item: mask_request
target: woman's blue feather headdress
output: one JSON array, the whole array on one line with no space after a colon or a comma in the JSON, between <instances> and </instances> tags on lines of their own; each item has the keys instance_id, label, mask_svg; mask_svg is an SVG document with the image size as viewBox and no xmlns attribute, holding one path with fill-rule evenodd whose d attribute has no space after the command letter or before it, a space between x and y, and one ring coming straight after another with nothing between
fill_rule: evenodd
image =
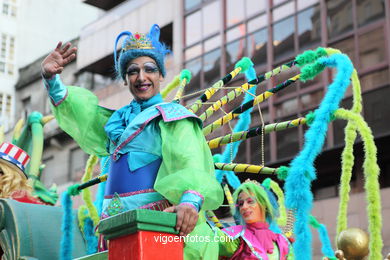
<instances>
[{"instance_id":1,"label":"woman's blue feather headdress","mask_svg":"<svg viewBox=\"0 0 390 260\"><path fill-rule=\"evenodd\" d=\"M127 66L129 62L135 58L143 56L147 56L155 60L163 77L165 77L166 72L164 62L166 54L170 52L164 44L159 41L160 33L160 29L158 25L154 24L151 28L149 34L137 33L133 35L130 31L125 31L119 34L116 39L114 49L114 58L115 68L117 75L123 79L125 79ZM117 49L119 41L123 36L127 36L123 42L121 50L119 52L119 59L117 56Z\"/></svg>"}]
</instances>

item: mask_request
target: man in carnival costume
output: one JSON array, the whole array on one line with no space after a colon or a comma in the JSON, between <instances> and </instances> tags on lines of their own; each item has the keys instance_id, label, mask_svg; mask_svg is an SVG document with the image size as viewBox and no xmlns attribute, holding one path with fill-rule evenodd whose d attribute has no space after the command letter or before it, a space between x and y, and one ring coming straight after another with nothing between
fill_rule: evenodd
<instances>
[{"instance_id":1,"label":"man in carnival costume","mask_svg":"<svg viewBox=\"0 0 390 260\"><path fill-rule=\"evenodd\" d=\"M217 209L223 201L223 192L215 177L212 157L201 130L201 121L181 105L174 103L164 103L159 92L160 84L166 74L164 62L165 55L169 52L163 43L159 42L160 28L154 24L148 34L132 33L127 31L120 33L116 40L114 52L115 70L135 98L131 103L114 112L98 106L98 98L85 89L71 86L64 86L59 76L65 66L76 57L76 48L71 48L70 42L64 46L60 42L54 51L46 57L42 64L42 75L52 103L53 112L61 128L75 139L85 152L101 156L110 155L110 170L103 203L102 219L103 218L128 210L143 208L177 213L177 228L181 235L211 235L211 230L206 224L202 210ZM208 243L186 243L184 253L186 259L216 259L219 249ZM124 36L123 42L117 59L117 45Z\"/></svg>"},{"instance_id":2,"label":"man in carnival costume","mask_svg":"<svg viewBox=\"0 0 390 260\"><path fill-rule=\"evenodd\" d=\"M288 239L280 233L271 230L271 226L275 225L275 220L278 213L278 207L277 202L272 192L256 181L251 181L247 180L237 188L233 195L234 201L236 202L235 217L240 220L241 225L229 227L222 230L216 230L220 238L220 255L228 259L235 260L248 259L290 260L294 259L292 247Z\"/></svg>"}]
</instances>

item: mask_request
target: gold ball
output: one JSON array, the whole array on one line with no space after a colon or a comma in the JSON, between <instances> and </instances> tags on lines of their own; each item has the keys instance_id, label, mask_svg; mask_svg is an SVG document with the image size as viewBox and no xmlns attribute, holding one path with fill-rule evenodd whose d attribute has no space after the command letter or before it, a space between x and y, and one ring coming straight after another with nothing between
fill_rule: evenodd
<instances>
[{"instance_id":1,"label":"gold ball","mask_svg":"<svg viewBox=\"0 0 390 260\"><path fill-rule=\"evenodd\" d=\"M338 259L344 259L344 254L342 250L336 250L335 255Z\"/></svg>"},{"instance_id":2,"label":"gold ball","mask_svg":"<svg viewBox=\"0 0 390 260\"><path fill-rule=\"evenodd\" d=\"M360 259L368 255L369 251L368 247L369 241L368 236L366 232L358 228L350 228L341 232L337 240L337 245L338 249L342 250L346 259Z\"/></svg>"}]
</instances>

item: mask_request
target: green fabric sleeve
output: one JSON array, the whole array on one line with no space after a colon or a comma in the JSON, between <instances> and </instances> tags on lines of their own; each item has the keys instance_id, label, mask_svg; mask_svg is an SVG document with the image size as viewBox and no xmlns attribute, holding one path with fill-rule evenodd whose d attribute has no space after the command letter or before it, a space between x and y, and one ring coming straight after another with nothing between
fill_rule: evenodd
<instances>
[{"instance_id":1,"label":"green fabric sleeve","mask_svg":"<svg viewBox=\"0 0 390 260\"><path fill-rule=\"evenodd\" d=\"M209 148L203 135L198 123L193 119L184 119L182 120L168 122L160 121L159 124L161 130L162 148L162 163L160 167L154 187L157 191L174 204L178 204L184 191L189 190L193 190L198 192L204 197L204 201L201 210L210 210L218 208L223 203L223 192L221 187L215 177L213 159Z\"/></svg>"},{"instance_id":2,"label":"green fabric sleeve","mask_svg":"<svg viewBox=\"0 0 390 260\"><path fill-rule=\"evenodd\" d=\"M54 115L61 129L71 136L79 145L83 151L89 154L93 154L99 156L107 156L106 143L108 139L104 130L104 126L113 112L111 110L98 106L98 98L91 92L85 89L78 87L68 86L67 88L68 92L66 98L57 106L51 106Z\"/></svg>"},{"instance_id":3,"label":"green fabric sleeve","mask_svg":"<svg viewBox=\"0 0 390 260\"><path fill-rule=\"evenodd\" d=\"M236 240L231 240L229 236L224 233L221 229L217 228L213 228L216 233L216 236L218 236L219 246L219 254L220 256L231 257L239 247L242 241L240 238L234 239Z\"/></svg>"}]
</instances>

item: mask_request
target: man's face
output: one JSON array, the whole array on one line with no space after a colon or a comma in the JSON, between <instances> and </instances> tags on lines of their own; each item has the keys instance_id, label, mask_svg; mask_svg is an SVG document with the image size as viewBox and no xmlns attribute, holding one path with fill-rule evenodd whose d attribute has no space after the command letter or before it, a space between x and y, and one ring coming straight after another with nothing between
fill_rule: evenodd
<instances>
[{"instance_id":1,"label":"man's face","mask_svg":"<svg viewBox=\"0 0 390 260\"><path fill-rule=\"evenodd\" d=\"M147 56L141 56L143 57L138 57L129 62L127 69L126 75L126 79L125 84L129 83L129 89L132 94L137 101L147 100L154 96L158 94L160 90L160 82L163 78L154 59Z\"/></svg>"},{"instance_id":2,"label":"man's face","mask_svg":"<svg viewBox=\"0 0 390 260\"><path fill-rule=\"evenodd\" d=\"M241 192L238 197L237 202L240 213L243 219L246 223L263 222L265 221L265 216L263 208L261 207L255 198L253 194L249 194L245 192Z\"/></svg>"}]
</instances>

